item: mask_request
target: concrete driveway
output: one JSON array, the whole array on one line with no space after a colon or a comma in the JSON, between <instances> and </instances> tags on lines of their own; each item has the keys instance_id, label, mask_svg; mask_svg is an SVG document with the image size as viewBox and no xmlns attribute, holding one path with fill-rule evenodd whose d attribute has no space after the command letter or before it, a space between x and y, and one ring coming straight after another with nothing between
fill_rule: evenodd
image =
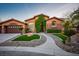
<instances>
[{"instance_id":1,"label":"concrete driveway","mask_svg":"<svg viewBox=\"0 0 79 59\"><path fill-rule=\"evenodd\" d=\"M1 43L14 37L20 34L0 34L0 43Z\"/></svg>"},{"instance_id":2,"label":"concrete driveway","mask_svg":"<svg viewBox=\"0 0 79 59\"><path fill-rule=\"evenodd\" d=\"M40 53L41 56L42 54L50 55L50 56L52 55L52 56L79 56L79 54L70 53L63 50L63 49L60 48L55 44L54 38L51 37L50 35L47 34L44 34L44 33L40 33L40 35L42 35L45 36L47 38L47 41L45 43L39 46L36 47L16 47L14 46L13 48L12 46L6 46L4 47L4 46L0 47L0 55L4 55L7 54L7 55L10 55L11 53L13 53L12 51L16 51L18 54L14 53L13 55L22 55L23 54L23 52L26 52L25 55L28 55L29 52L29 55L33 56L35 52L35 56L37 53ZM11 36L16 36L11 34ZM9 35L6 37L7 38ZM17 35L17 34L16 34ZM9 51L9 52L8 52ZM26 54L27 53L27 54ZM39 54L38 55L39 55Z\"/></svg>"}]
</instances>

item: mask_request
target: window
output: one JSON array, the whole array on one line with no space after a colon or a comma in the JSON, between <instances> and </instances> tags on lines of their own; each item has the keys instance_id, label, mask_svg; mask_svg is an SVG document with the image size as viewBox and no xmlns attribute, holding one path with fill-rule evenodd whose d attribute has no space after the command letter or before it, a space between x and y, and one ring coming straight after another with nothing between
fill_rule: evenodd
<instances>
[{"instance_id":1,"label":"window","mask_svg":"<svg viewBox=\"0 0 79 59\"><path fill-rule=\"evenodd\" d=\"M52 21L52 27L56 27L56 21Z\"/></svg>"}]
</instances>

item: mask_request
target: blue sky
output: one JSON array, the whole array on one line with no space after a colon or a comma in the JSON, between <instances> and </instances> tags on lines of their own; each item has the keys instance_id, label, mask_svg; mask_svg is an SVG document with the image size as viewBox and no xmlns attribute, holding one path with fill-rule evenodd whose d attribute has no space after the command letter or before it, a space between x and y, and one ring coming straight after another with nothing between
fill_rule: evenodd
<instances>
[{"instance_id":1,"label":"blue sky","mask_svg":"<svg viewBox=\"0 0 79 59\"><path fill-rule=\"evenodd\" d=\"M5 4L0 4L0 20L3 21L8 19L13 18L23 21L29 18L32 18L34 16L42 13L47 15L51 17L56 16L57 17L61 17L62 18L66 16L64 15L71 12L79 6L79 4L75 3L74 4L72 3L27 3L23 4L19 3L18 5L18 3L14 4L10 3L9 4L7 3L3 3Z\"/></svg>"}]
</instances>

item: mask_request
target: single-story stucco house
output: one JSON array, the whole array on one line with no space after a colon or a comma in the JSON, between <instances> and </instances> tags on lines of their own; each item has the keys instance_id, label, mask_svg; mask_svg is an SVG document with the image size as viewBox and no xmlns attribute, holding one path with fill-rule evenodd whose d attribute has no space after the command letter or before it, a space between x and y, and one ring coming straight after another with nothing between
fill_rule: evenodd
<instances>
[{"instance_id":1,"label":"single-story stucco house","mask_svg":"<svg viewBox=\"0 0 79 59\"><path fill-rule=\"evenodd\" d=\"M26 19L25 22L26 23L30 26L28 27L33 31L31 32L36 32L35 25L36 20L37 20L39 15L43 15L46 21L46 30L49 29L58 29L62 30L63 29L62 22L64 20L56 17L53 17L49 18L49 16L42 14L40 14L33 17L34 18ZM52 25L53 21L55 23L56 24Z\"/></svg>"},{"instance_id":2,"label":"single-story stucco house","mask_svg":"<svg viewBox=\"0 0 79 59\"><path fill-rule=\"evenodd\" d=\"M44 30L51 29L58 29L62 30L63 29L62 22L63 20L59 18L55 17L49 18L49 16L43 14L39 14L39 15L37 15L29 19L27 19L23 22L20 21L12 18L12 19L7 20L2 22L0 22L0 33L18 33L22 32L18 29L20 29L24 30L30 28L28 29L32 31L30 32L36 32L35 23L38 18L38 16L41 15L43 15L46 21L46 29ZM43 28L42 27L42 29L43 29Z\"/></svg>"}]
</instances>

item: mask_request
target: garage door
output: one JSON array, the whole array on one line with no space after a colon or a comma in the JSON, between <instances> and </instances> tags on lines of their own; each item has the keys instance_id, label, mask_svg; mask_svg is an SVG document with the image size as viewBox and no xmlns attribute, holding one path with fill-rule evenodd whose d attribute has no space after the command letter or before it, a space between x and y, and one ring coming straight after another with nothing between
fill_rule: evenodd
<instances>
[{"instance_id":1,"label":"garage door","mask_svg":"<svg viewBox=\"0 0 79 59\"><path fill-rule=\"evenodd\" d=\"M5 32L8 33L20 33L22 31L19 29L23 27L19 26L15 25L17 26L13 25L11 26L6 26L5 28Z\"/></svg>"}]
</instances>

